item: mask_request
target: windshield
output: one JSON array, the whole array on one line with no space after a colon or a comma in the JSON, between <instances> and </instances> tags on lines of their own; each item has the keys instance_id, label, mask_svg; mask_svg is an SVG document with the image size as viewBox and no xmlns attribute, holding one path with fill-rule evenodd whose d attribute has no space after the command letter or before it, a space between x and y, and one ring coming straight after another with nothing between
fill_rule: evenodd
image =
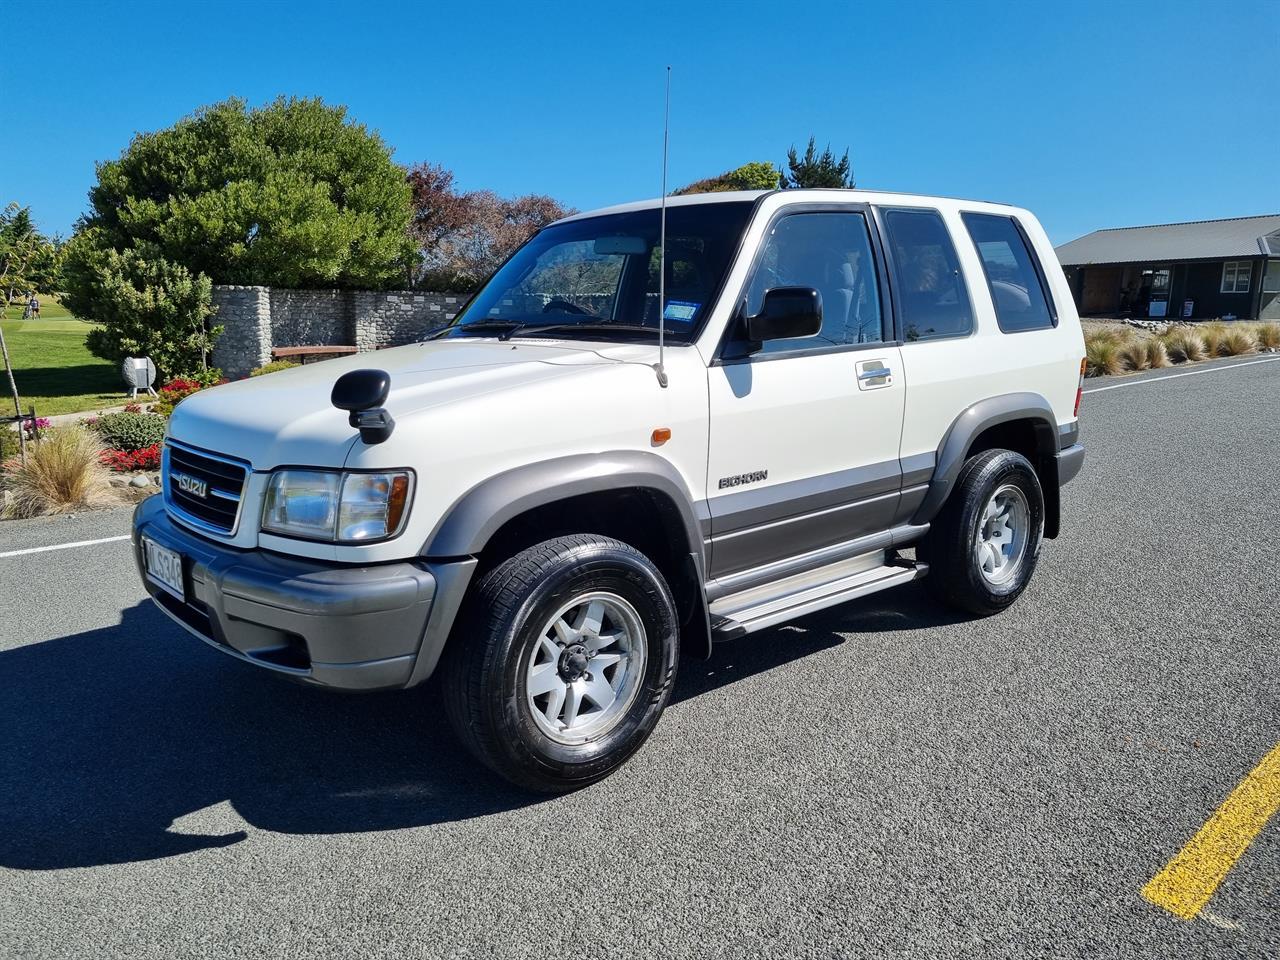
<instances>
[{"instance_id":1,"label":"windshield","mask_svg":"<svg viewBox=\"0 0 1280 960\"><path fill-rule=\"evenodd\" d=\"M533 237L495 274L442 336L573 336L604 340L657 338L660 211L656 208L577 220L548 227ZM712 306L754 204L747 200L668 207L666 228L665 335L675 342L689 341L696 335Z\"/></svg>"}]
</instances>

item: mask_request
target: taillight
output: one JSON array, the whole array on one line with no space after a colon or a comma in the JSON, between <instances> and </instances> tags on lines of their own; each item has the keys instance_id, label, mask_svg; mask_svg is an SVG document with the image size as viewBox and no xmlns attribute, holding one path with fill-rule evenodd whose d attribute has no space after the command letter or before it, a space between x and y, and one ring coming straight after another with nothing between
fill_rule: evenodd
<instances>
[{"instance_id":1,"label":"taillight","mask_svg":"<svg viewBox=\"0 0 1280 960\"><path fill-rule=\"evenodd\" d=\"M1087 358L1082 358L1080 366L1080 373L1077 392L1073 413L1073 417L1078 418L1083 394L1083 386L1087 364Z\"/></svg>"}]
</instances>

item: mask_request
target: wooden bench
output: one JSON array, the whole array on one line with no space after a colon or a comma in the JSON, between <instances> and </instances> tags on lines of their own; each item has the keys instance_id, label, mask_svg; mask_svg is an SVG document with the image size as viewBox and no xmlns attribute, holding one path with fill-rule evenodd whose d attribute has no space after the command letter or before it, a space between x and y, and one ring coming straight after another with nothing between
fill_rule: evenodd
<instances>
[{"instance_id":1,"label":"wooden bench","mask_svg":"<svg viewBox=\"0 0 1280 960\"><path fill-rule=\"evenodd\" d=\"M271 357L273 361L284 360L295 361L301 364L305 364L310 360L328 359L357 353L357 347L350 345L318 345L312 346L277 347L271 349Z\"/></svg>"}]
</instances>

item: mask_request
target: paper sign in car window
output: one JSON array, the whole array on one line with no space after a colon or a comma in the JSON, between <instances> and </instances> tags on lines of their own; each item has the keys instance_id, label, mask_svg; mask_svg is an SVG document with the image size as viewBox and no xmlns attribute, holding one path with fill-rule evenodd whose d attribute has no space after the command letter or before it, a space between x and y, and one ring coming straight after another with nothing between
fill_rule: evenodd
<instances>
[{"instance_id":1,"label":"paper sign in car window","mask_svg":"<svg viewBox=\"0 0 1280 960\"><path fill-rule=\"evenodd\" d=\"M678 321L691 322L701 305L700 303L680 300L669 300L664 311L664 319Z\"/></svg>"}]
</instances>

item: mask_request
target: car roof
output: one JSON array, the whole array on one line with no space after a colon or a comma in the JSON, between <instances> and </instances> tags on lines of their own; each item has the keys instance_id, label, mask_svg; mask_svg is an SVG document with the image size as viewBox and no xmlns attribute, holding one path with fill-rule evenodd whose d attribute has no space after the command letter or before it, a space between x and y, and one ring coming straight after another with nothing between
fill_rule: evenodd
<instances>
[{"instance_id":1,"label":"car roof","mask_svg":"<svg viewBox=\"0 0 1280 960\"><path fill-rule=\"evenodd\" d=\"M833 188L808 188L770 191L733 191L673 196L667 197L666 204L668 208L716 203L754 201L771 194L777 194L788 203L797 203L830 201L834 195L849 201L892 205L932 207L951 207L959 205L970 208L982 205L996 206L1008 209L1010 205L997 202L887 191ZM561 223L599 216L660 208L662 198L651 198L596 209L575 214L556 222Z\"/></svg>"}]
</instances>

